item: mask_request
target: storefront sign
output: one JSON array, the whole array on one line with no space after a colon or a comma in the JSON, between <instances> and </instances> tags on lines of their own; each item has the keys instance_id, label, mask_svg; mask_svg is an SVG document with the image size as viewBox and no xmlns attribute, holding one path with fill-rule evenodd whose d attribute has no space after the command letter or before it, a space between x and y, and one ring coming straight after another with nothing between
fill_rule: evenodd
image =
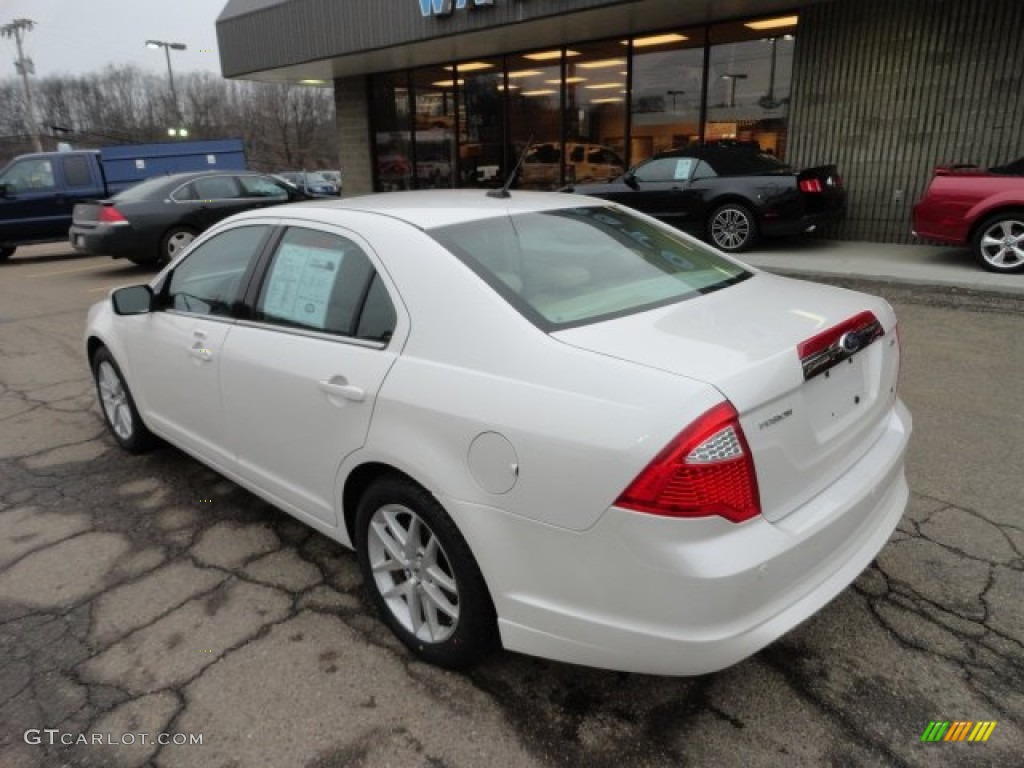
<instances>
[{"instance_id":1,"label":"storefront sign","mask_svg":"<svg viewBox=\"0 0 1024 768\"><path fill-rule=\"evenodd\" d=\"M462 9L494 5L493 0L418 0L423 17L432 16L448 16L456 9Z\"/></svg>"}]
</instances>

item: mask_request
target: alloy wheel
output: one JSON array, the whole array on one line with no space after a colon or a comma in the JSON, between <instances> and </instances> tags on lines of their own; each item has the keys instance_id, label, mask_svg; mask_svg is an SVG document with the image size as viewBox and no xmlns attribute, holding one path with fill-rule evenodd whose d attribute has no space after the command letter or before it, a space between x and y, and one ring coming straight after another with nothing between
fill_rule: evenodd
<instances>
[{"instance_id":1,"label":"alloy wheel","mask_svg":"<svg viewBox=\"0 0 1024 768\"><path fill-rule=\"evenodd\" d=\"M120 378L117 373L109 362L103 360L97 368L97 381L103 409L111 428L121 440L129 440L132 436L134 427L131 409L126 392Z\"/></svg>"},{"instance_id":2,"label":"alloy wheel","mask_svg":"<svg viewBox=\"0 0 1024 768\"><path fill-rule=\"evenodd\" d=\"M424 520L408 507L398 504L387 504L376 510L370 520L367 542L367 551L375 585L388 609L399 623L420 640L432 643L443 643L455 632L459 618L459 592L453 569L438 538Z\"/></svg>"},{"instance_id":3,"label":"alloy wheel","mask_svg":"<svg viewBox=\"0 0 1024 768\"><path fill-rule=\"evenodd\" d=\"M727 207L720 210L713 218L711 227L712 237L716 245L725 250L735 250L743 247L751 235L751 223L748 216L742 211L736 208Z\"/></svg>"},{"instance_id":4,"label":"alloy wheel","mask_svg":"<svg viewBox=\"0 0 1024 768\"><path fill-rule=\"evenodd\" d=\"M995 222L983 231L979 244L980 253L985 262L1000 271L1015 270L1024 265L1024 219L1005 218Z\"/></svg>"}]
</instances>

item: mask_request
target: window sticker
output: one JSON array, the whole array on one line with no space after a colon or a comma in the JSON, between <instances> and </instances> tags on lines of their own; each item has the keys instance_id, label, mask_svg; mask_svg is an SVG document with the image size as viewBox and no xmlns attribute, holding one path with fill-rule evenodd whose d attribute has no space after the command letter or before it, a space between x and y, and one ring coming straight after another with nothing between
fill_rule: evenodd
<instances>
[{"instance_id":1,"label":"window sticker","mask_svg":"<svg viewBox=\"0 0 1024 768\"><path fill-rule=\"evenodd\" d=\"M319 329L325 328L328 302L344 256L344 252L288 243L284 243L279 250L268 285L263 310L266 315L289 322Z\"/></svg>"},{"instance_id":2,"label":"window sticker","mask_svg":"<svg viewBox=\"0 0 1024 768\"><path fill-rule=\"evenodd\" d=\"M677 161L674 174L674 180L687 180L690 176L693 163L693 158L679 158Z\"/></svg>"}]
</instances>

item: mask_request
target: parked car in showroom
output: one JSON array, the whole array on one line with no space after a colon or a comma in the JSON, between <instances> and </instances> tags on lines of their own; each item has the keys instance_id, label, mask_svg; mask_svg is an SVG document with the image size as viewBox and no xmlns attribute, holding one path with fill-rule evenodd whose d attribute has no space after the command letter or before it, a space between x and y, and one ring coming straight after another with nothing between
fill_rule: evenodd
<instances>
[{"instance_id":1,"label":"parked car in showroom","mask_svg":"<svg viewBox=\"0 0 1024 768\"><path fill-rule=\"evenodd\" d=\"M620 176L625 169L624 163L614 150L603 145L573 142L566 142L564 159L560 144L554 142L533 144L526 150L520 170L519 181L524 188L543 189L553 189L559 186L563 164L566 179L571 182L607 180Z\"/></svg>"},{"instance_id":2,"label":"parked car in showroom","mask_svg":"<svg viewBox=\"0 0 1024 768\"><path fill-rule=\"evenodd\" d=\"M74 208L69 237L72 247L79 252L127 259L138 264L164 264L172 260L203 231L230 215L250 209L309 199L301 190L267 175L251 173L200 172L176 174L148 179L106 200L77 203Z\"/></svg>"},{"instance_id":3,"label":"parked car in showroom","mask_svg":"<svg viewBox=\"0 0 1024 768\"><path fill-rule=\"evenodd\" d=\"M912 420L896 394L901 353L895 315L882 298L759 272L645 215L605 201L563 194L472 190L434 190L317 201L235 216L206 233L148 284L118 289L88 312L85 346L106 423L117 444L134 453L164 439L332 539L355 548L368 592L384 620L411 652L434 664L470 666L499 642L507 649L578 664L655 674L686 675L715 671L745 658L811 616L847 587L883 548L908 502L903 466Z\"/></svg>"},{"instance_id":4,"label":"parked car in showroom","mask_svg":"<svg viewBox=\"0 0 1024 768\"><path fill-rule=\"evenodd\" d=\"M773 156L745 146L718 146L712 145L672 150L658 154L610 182L570 185L566 191L604 198L640 210L693 235L704 238L723 251L735 253L749 249L762 237L807 233L839 219L845 211L846 193L836 166L829 164L797 171Z\"/></svg>"},{"instance_id":5,"label":"parked car in showroom","mask_svg":"<svg viewBox=\"0 0 1024 768\"><path fill-rule=\"evenodd\" d=\"M1024 271L1024 157L1005 165L984 169L974 166L938 166L925 193L913 210L913 233L916 237L952 245L969 245L978 263L990 272L1011 273Z\"/></svg>"}]
</instances>

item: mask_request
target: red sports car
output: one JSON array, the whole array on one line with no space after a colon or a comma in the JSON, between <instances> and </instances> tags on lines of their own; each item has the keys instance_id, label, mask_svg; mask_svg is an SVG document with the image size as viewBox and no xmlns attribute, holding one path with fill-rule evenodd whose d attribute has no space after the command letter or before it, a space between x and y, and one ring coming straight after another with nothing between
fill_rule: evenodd
<instances>
[{"instance_id":1,"label":"red sports car","mask_svg":"<svg viewBox=\"0 0 1024 768\"><path fill-rule=\"evenodd\" d=\"M1005 273L1024 271L1024 157L1009 164L984 170L977 167L938 167L925 195L914 207L914 235L920 238L957 245L970 245L979 263L989 271Z\"/></svg>"}]
</instances>

